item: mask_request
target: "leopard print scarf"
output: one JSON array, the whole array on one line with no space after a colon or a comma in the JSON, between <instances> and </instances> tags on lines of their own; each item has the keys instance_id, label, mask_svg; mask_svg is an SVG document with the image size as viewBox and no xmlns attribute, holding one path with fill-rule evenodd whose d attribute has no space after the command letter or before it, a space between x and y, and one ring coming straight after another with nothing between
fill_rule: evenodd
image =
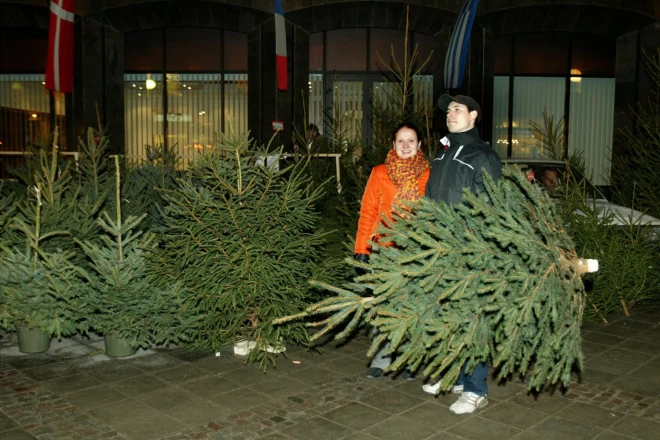
<instances>
[{"instance_id":1,"label":"leopard print scarf","mask_svg":"<svg viewBox=\"0 0 660 440\"><path fill-rule=\"evenodd\" d=\"M417 154L410 158L402 159L396 154L396 149L392 148L389 152L385 161L386 168L389 177L397 187L397 191L394 198L393 205L400 205L402 200L417 200L421 195L419 188L419 178L429 167L429 163L422 151L418 150Z\"/></svg>"}]
</instances>

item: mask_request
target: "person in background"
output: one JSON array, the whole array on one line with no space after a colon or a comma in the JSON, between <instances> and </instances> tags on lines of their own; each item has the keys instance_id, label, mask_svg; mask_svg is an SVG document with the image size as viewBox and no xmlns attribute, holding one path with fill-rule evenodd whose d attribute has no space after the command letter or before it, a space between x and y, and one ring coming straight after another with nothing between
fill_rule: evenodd
<instances>
[{"instance_id":1,"label":"person in background","mask_svg":"<svg viewBox=\"0 0 660 440\"><path fill-rule=\"evenodd\" d=\"M559 181L559 173L557 169L549 168L545 170L543 177L543 181L545 189L550 190L556 189Z\"/></svg>"},{"instance_id":2,"label":"person in background","mask_svg":"<svg viewBox=\"0 0 660 440\"><path fill-rule=\"evenodd\" d=\"M319 132L318 126L310 122L307 132L308 152L311 153L313 149L316 153L324 151L327 141Z\"/></svg>"},{"instance_id":3,"label":"person in background","mask_svg":"<svg viewBox=\"0 0 660 440\"><path fill-rule=\"evenodd\" d=\"M479 132L475 125L481 118L481 107L472 97L460 95L454 96L442 95L437 103L440 110L446 113L446 121L450 134L440 141L444 146L432 162L430 175L426 188L426 196L436 201L442 201L448 204L462 204L462 190L468 188L472 193L485 195L482 171L483 169L496 181L500 179L502 171L500 158L494 150L480 138ZM459 399L449 407L450 412L457 414L469 414L487 405L487 384L488 362L479 362L471 374L467 373L463 364L458 380L451 389L452 394L460 394ZM437 394L441 387L439 382L423 385L423 391L432 394Z\"/></svg>"},{"instance_id":4,"label":"person in background","mask_svg":"<svg viewBox=\"0 0 660 440\"><path fill-rule=\"evenodd\" d=\"M355 245L354 258L361 262L368 263L371 250L370 241L378 242L381 238L381 245L388 245L386 238L374 235L379 224L386 224L383 220L383 214L392 222L392 210L400 206L401 212L406 209L399 204L403 201L413 201L424 195L424 191L429 175L429 163L421 149L420 131L412 122L405 122L396 127L392 134L392 146L384 163L375 167L372 171L366 186L362 199ZM392 358L388 343L373 358L366 374L368 378L376 379L382 375L384 369L390 365ZM401 376L405 379L415 379L410 371L406 370Z\"/></svg>"}]
</instances>

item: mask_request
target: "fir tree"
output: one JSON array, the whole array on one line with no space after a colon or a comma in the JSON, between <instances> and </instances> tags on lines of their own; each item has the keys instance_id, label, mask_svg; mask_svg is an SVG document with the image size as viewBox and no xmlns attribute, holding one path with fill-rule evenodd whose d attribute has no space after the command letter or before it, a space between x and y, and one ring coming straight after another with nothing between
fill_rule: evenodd
<instances>
[{"instance_id":1,"label":"fir tree","mask_svg":"<svg viewBox=\"0 0 660 440\"><path fill-rule=\"evenodd\" d=\"M87 303L83 293L81 271L72 261L73 253L60 250L48 251L46 244L59 237L68 235L66 231L51 230L46 232L42 227L42 208L49 205L43 196L45 188L38 182L29 196L19 207L19 214L11 220L10 225L25 242L0 243L0 315L0 326L9 329L16 325L26 325L30 328L37 329L58 337L88 330L87 316L88 312Z\"/></svg>"},{"instance_id":2,"label":"fir tree","mask_svg":"<svg viewBox=\"0 0 660 440\"><path fill-rule=\"evenodd\" d=\"M529 388L541 388L548 382L569 384L572 366L581 368L580 329L585 292L579 275L586 270L585 262L577 258L570 238L562 228L562 223L546 193L533 186L518 172L507 170L497 186L485 172L487 198L464 191L464 205L453 206L423 198L413 205L414 213L397 219L391 229L381 228L380 232L389 234L397 246L379 247L367 265L348 258L347 262L369 272L341 288L317 282L313 284L338 294L310 307L301 314L278 319L279 323L310 315L331 313L331 317L310 325L324 326L313 338L345 325L336 337L343 338L361 324L373 324L380 330L367 355L373 355L387 339L398 356L387 370L397 371L407 366L435 379L441 379L443 389L451 388L465 362L470 370L479 362L490 359L502 378L516 371L529 376Z\"/></svg>"},{"instance_id":3,"label":"fir tree","mask_svg":"<svg viewBox=\"0 0 660 440\"><path fill-rule=\"evenodd\" d=\"M660 219L660 174L657 169L660 165L660 48L655 55L649 55L645 53L643 58L647 73L651 83L651 90L647 97L647 101L631 109L632 124L619 130L618 139L624 146L621 152L614 152L612 159L612 184L616 200L621 204L645 212Z\"/></svg>"},{"instance_id":4,"label":"fir tree","mask_svg":"<svg viewBox=\"0 0 660 440\"><path fill-rule=\"evenodd\" d=\"M195 319L182 304L181 288L178 282L158 288L148 279L145 268L146 264L146 253L154 246L154 236L150 233L143 234L139 227L147 214L138 217L130 216L124 220L122 216L122 206L120 198L120 173L119 158L115 156L116 179L115 192L115 215L113 219L106 211L98 221L105 234L101 236L101 246L89 240L85 242L77 241L92 263L92 271L85 275L89 282L88 295L93 301L93 313L90 318L91 326L103 334L116 333L119 337L131 339L131 346L147 348L153 344L186 341L194 326Z\"/></svg>"},{"instance_id":5,"label":"fir tree","mask_svg":"<svg viewBox=\"0 0 660 440\"><path fill-rule=\"evenodd\" d=\"M152 146L147 145L146 150L147 159L136 166L124 166L123 174L127 177L122 186L122 199L124 206L125 214L138 216L144 213L148 214L142 222L142 229L156 233L163 228L162 209L165 204L163 196L164 192L176 188L176 178L181 175L180 166L180 159L174 151L168 151L161 145Z\"/></svg>"},{"instance_id":6,"label":"fir tree","mask_svg":"<svg viewBox=\"0 0 660 440\"><path fill-rule=\"evenodd\" d=\"M195 308L201 320L192 337L193 346L217 349L242 340L256 341L258 349L251 352L249 360L261 360L264 368L269 358L263 350L289 343L308 343L308 334L301 323L273 327L272 318L303 310L311 301L308 279L318 272L319 249L323 242L323 235L313 229L319 216L312 207L319 196L319 190L310 190L303 163L281 170L256 164L257 159L266 155L266 151L248 151L249 141L245 134L242 138L222 137L220 146L201 156L192 164L185 177L179 179L177 190L165 192L166 206L164 213L165 228L160 238L162 245L156 250L149 267L155 281L163 285L182 282L189 304Z\"/></svg>"}]
</instances>

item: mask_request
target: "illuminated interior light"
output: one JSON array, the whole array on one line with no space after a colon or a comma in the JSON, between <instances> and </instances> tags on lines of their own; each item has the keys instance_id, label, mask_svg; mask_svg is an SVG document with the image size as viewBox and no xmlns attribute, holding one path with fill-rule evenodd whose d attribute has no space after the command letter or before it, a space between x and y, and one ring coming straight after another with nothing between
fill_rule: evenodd
<instances>
[{"instance_id":1,"label":"illuminated interior light","mask_svg":"<svg viewBox=\"0 0 660 440\"><path fill-rule=\"evenodd\" d=\"M32 114L31 115L32 118L36 118L39 116L35 113L34 113Z\"/></svg>"},{"instance_id":2,"label":"illuminated interior light","mask_svg":"<svg viewBox=\"0 0 660 440\"><path fill-rule=\"evenodd\" d=\"M570 72L571 76L570 81L576 83L577 83L581 82L582 78L581 79L582 72L578 69L571 69Z\"/></svg>"}]
</instances>

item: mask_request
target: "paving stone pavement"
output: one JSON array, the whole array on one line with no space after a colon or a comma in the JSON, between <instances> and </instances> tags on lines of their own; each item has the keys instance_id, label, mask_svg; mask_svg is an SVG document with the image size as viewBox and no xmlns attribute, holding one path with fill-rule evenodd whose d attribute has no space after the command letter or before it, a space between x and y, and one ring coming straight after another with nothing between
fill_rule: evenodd
<instances>
[{"instance_id":1,"label":"paving stone pavement","mask_svg":"<svg viewBox=\"0 0 660 440\"><path fill-rule=\"evenodd\" d=\"M583 326L585 371L576 376L568 388L529 394L523 382L516 378L504 383L489 382L489 404L474 415L460 416L449 414L448 407L457 397L452 395L429 396L421 391L422 379L407 381L386 376L374 381L366 378L368 339L361 333L346 341L329 341L323 345L324 354L315 354L293 347L266 374L234 357L230 350L222 350L220 357L211 352L189 352L179 348L155 348L124 358L110 358L103 353L103 340L97 337L54 340L46 353L30 355L19 353L14 335L0 335L0 440L102 439L151 440L263 439L268 440L466 439L603 440L660 440L660 307L632 311L631 317L611 316L608 324L588 323Z\"/></svg>"}]
</instances>

